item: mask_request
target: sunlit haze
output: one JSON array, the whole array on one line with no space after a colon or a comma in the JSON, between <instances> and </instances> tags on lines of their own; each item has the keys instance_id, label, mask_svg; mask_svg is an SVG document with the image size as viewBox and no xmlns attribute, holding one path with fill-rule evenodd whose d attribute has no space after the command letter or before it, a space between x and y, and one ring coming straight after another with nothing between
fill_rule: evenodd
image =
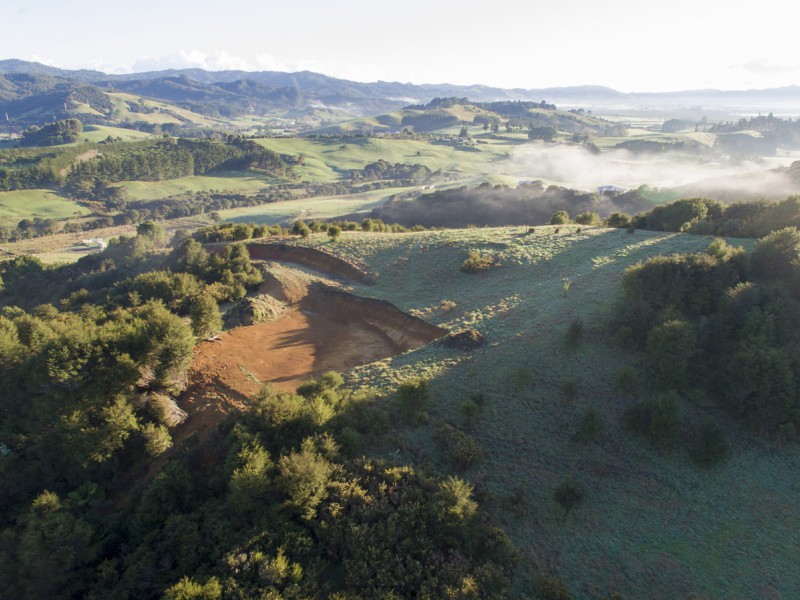
<instances>
[{"instance_id":1,"label":"sunlit haze","mask_svg":"<svg viewBox=\"0 0 800 600\"><path fill-rule=\"evenodd\" d=\"M4 5L0 57L33 60L64 68L91 68L114 73L192 67L214 70L308 70L359 81L383 80L422 83L482 84L503 87L535 88L590 84L605 85L623 91L666 91L704 88L747 89L800 84L800 67L796 44L796 22L786 1L767 0L757 3L676 0L663 4L636 0L578 1L566 3L462 0L383 2L360 0L286 2L233 0L223 3L200 0L118 2L87 0L65 4L54 0L12 0Z\"/></svg>"}]
</instances>

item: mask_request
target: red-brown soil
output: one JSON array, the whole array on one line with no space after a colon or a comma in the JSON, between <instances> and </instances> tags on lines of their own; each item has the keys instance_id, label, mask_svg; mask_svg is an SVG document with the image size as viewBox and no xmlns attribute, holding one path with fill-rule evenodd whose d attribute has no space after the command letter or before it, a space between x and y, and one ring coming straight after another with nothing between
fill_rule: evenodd
<instances>
[{"instance_id":1,"label":"red-brown soil","mask_svg":"<svg viewBox=\"0 0 800 600\"><path fill-rule=\"evenodd\" d=\"M278 389L291 391L304 381L318 376L329 370L341 371L420 347L445 335L446 331L406 314L387 302L363 298L319 284L308 286L289 278L285 281L267 280L265 287L291 304L288 310L275 321L235 329L221 334L217 340L201 342L196 348L189 374L189 386L179 399L179 405L190 414L187 421L174 432L176 447L190 432L204 438L227 413L243 408L247 397L256 392L262 383L271 383Z\"/></svg>"}]
</instances>

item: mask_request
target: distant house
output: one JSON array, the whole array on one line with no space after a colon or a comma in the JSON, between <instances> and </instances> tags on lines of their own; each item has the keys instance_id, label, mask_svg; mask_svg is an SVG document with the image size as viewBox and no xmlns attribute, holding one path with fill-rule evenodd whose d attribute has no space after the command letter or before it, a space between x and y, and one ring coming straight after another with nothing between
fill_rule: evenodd
<instances>
[{"instance_id":1,"label":"distant house","mask_svg":"<svg viewBox=\"0 0 800 600\"><path fill-rule=\"evenodd\" d=\"M85 246L102 250L107 248L108 244L103 238L92 238L88 239L81 240Z\"/></svg>"},{"instance_id":2,"label":"distant house","mask_svg":"<svg viewBox=\"0 0 800 600\"><path fill-rule=\"evenodd\" d=\"M617 186L609 185L603 186L597 186L597 192L600 196L606 193L623 193L627 191L626 189Z\"/></svg>"}]
</instances>

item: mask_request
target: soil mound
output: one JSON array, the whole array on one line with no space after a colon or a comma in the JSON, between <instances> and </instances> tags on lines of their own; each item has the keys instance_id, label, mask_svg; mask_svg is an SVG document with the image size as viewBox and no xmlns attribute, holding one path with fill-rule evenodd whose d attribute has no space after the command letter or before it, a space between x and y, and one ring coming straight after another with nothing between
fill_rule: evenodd
<instances>
[{"instance_id":1,"label":"soil mound","mask_svg":"<svg viewBox=\"0 0 800 600\"><path fill-rule=\"evenodd\" d=\"M247 297L241 300L228 310L224 317L226 326L230 328L253 325L259 323L273 321L281 316L286 308L284 303L267 294L260 294L259 296Z\"/></svg>"},{"instance_id":2,"label":"soil mound","mask_svg":"<svg viewBox=\"0 0 800 600\"><path fill-rule=\"evenodd\" d=\"M268 260L298 264L339 278L365 284L374 284L377 278L376 274L369 272L365 269L340 258L319 250L309 248L277 243L251 243L247 245L251 259L258 260Z\"/></svg>"},{"instance_id":3,"label":"soil mound","mask_svg":"<svg viewBox=\"0 0 800 600\"><path fill-rule=\"evenodd\" d=\"M475 329L469 329L451 333L442 339L442 345L448 348L464 350L473 350L481 347L486 344L486 339L484 335Z\"/></svg>"}]
</instances>

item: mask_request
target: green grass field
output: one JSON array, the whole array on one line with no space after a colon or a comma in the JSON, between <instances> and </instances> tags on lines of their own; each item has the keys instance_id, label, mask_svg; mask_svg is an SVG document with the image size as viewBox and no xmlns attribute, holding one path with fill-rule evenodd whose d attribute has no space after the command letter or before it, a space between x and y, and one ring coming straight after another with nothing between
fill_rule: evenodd
<instances>
[{"instance_id":1,"label":"green grass field","mask_svg":"<svg viewBox=\"0 0 800 600\"><path fill-rule=\"evenodd\" d=\"M466 149L452 144L413 140L372 138L360 138L327 140L300 138L267 138L256 140L262 145L276 152L293 156L304 155L304 165L295 168L300 179L312 181L336 181L348 175L350 170L363 168L367 164L382 159L392 163L423 164L433 170L441 170L459 176L472 176L501 173L503 169L503 163L515 144L509 141L498 141Z\"/></svg>"},{"instance_id":2,"label":"green grass field","mask_svg":"<svg viewBox=\"0 0 800 600\"><path fill-rule=\"evenodd\" d=\"M223 124L223 121L216 120L157 100L143 99L141 104L155 111L148 113L131 111L127 102L139 103L140 97L136 95L124 93L107 93L108 97L114 106L113 118L122 121L134 122L139 121L156 124L164 124L168 123L181 124L183 120L203 126L211 126Z\"/></svg>"},{"instance_id":3,"label":"green grass field","mask_svg":"<svg viewBox=\"0 0 800 600\"><path fill-rule=\"evenodd\" d=\"M328 219L359 212L366 212L381 205L392 195L410 191L415 188L388 188L386 189L357 194L323 197L318 197L271 203L259 206L233 209L220 211L221 218L226 221L255 223L278 224L289 225L300 219Z\"/></svg>"},{"instance_id":4,"label":"green grass field","mask_svg":"<svg viewBox=\"0 0 800 600\"><path fill-rule=\"evenodd\" d=\"M275 178L256 171L229 171L216 173L212 175L192 176L170 180L154 182L132 181L119 182L114 186L124 186L128 193L128 200L132 202L165 198L170 196L187 192L208 192L212 191L249 193L258 192L278 182Z\"/></svg>"},{"instance_id":5,"label":"green grass field","mask_svg":"<svg viewBox=\"0 0 800 600\"><path fill-rule=\"evenodd\" d=\"M387 300L449 329L476 328L487 336L488 346L467 353L435 344L348 372L350 383L387 390L413 374L431 377L430 422L408 433L390 434L382 451L402 462L441 463L431 434L437 420L465 427L487 452L484 461L465 474L481 487L484 505L497 516L522 553L516 586L519 593L530 589L530 578L543 571L559 576L576 598L607 598L614 590L626 598L794 598L800 586L796 558L800 552L800 515L796 510L798 486L794 477L800 458L798 447L776 448L729 423L734 450L731 460L712 470L699 469L681 454L660 454L625 432L620 423L623 410L637 401L616 391L615 378L622 366L641 370L640 356L619 345L608 325L624 268L653 255L704 250L709 237L585 228L580 234L570 225L556 234L553 227L538 227L532 235L523 228L478 229L386 235L345 232L337 244L318 233L305 243L364 262L380 274L376 286L353 285L356 293ZM567 517L552 499L554 487L569 477L586 488L585 501ZM592 407L606 424L597 441L585 446L571 441L584 411ZM503 266L478 275L465 275L458 268L471 248L495 254ZM458 409L476 391L487 397L475 426L469 427ZM576 317L582 319L586 328L581 346L572 353L564 345L565 330ZM529 498L527 508L516 514L508 508L515 489ZM690 416L703 412L687 402L682 408ZM443 299L457 303L446 313L439 308ZM575 389L575 395L564 395L565 383Z\"/></svg>"},{"instance_id":6,"label":"green grass field","mask_svg":"<svg viewBox=\"0 0 800 600\"><path fill-rule=\"evenodd\" d=\"M81 140L97 143L104 140L110 136L114 138L120 137L124 140L138 140L150 138L152 134L131 129L99 125L86 125L81 136Z\"/></svg>"},{"instance_id":7,"label":"green grass field","mask_svg":"<svg viewBox=\"0 0 800 600\"><path fill-rule=\"evenodd\" d=\"M31 219L37 217L55 219L63 219L78 215L88 214L88 210L74 202L68 200L49 190L19 190L21 191L0 192L0 222L16 224L19 220L27 218Z\"/></svg>"}]
</instances>

